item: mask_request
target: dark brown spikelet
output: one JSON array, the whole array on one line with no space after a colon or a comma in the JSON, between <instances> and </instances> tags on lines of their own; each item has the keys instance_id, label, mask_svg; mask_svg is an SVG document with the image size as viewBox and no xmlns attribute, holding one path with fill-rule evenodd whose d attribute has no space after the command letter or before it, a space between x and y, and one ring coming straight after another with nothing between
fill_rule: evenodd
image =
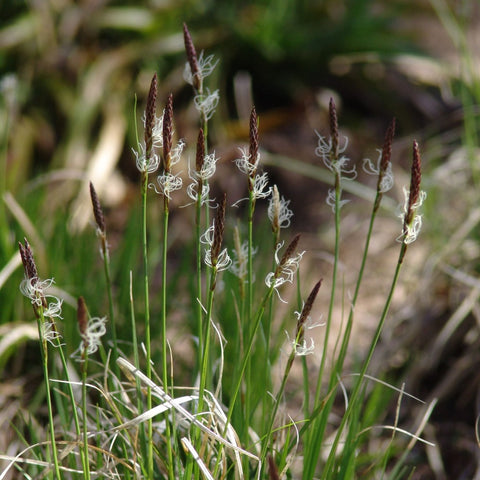
<instances>
[{"instance_id":1,"label":"dark brown spikelet","mask_svg":"<svg viewBox=\"0 0 480 480\"><path fill-rule=\"evenodd\" d=\"M19 250L22 262L24 269L25 274L27 278L30 278L27 269L27 258L25 249L22 243L20 242L18 242Z\"/></svg>"},{"instance_id":2,"label":"dark brown spikelet","mask_svg":"<svg viewBox=\"0 0 480 480\"><path fill-rule=\"evenodd\" d=\"M297 234L295 236L287 247L285 251L277 268L277 271L281 271L280 270L283 266L293 255L298 245L299 240L301 235Z\"/></svg>"},{"instance_id":3,"label":"dark brown spikelet","mask_svg":"<svg viewBox=\"0 0 480 480\"><path fill-rule=\"evenodd\" d=\"M90 187L90 193L92 204L94 216L97 225L101 233L105 235L106 229L105 222L102 208L96 192L91 181L89 185Z\"/></svg>"},{"instance_id":4,"label":"dark brown spikelet","mask_svg":"<svg viewBox=\"0 0 480 480\"><path fill-rule=\"evenodd\" d=\"M272 480L279 480L280 478L279 476L277 467L272 456L270 454L268 457L268 464L269 466L268 471L269 479Z\"/></svg>"},{"instance_id":5,"label":"dark brown spikelet","mask_svg":"<svg viewBox=\"0 0 480 480\"><path fill-rule=\"evenodd\" d=\"M338 123L336 107L334 100L330 97L329 108L330 135L332 142L332 154L335 159L337 159L338 155L339 134L338 129Z\"/></svg>"},{"instance_id":6,"label":"dark brown spikelet","mask_svg":"<svg viewBox=\"0 0 480 480\"><path fill-rule=\"evenodd\" d=\"M214 224L214 234L213 243L211 249L211 257L212 265L216 265L220 252L223 239L225 223L226 194L224 193L221 201L216 213Z\"/></svg>"},{"instance_id":7,"label":"dark brown spikelet","mask_svg":"<svg viewBox=\"0 0 480 480\"><path fill-rule=\"evenodd\" d=\"M38 279L38 274L32 251L28 242L26 238L24 238L24 246L19 241L19 248L22 261L26 277L30 280L33 279Z\"/></svg>"},{"instance_id":8,"label":"dark brown spikelet","mask_svg":"<svg viewBox=\"0 0 480 480\"><path fill-rule=\"evenodd\" d=\"M203 129L200 129L197 140L196 159L196 172L200 172L203 166L205 155L205 142Z\"/></svg>"},{"instance_id":9,"label":"dark brown spikelet","mask_svg":"<svg viewBox=\"0 0 480 480\"><path fill-rule=\"evenodd\" d=\"M296 338L295 336L296 340L299 344L303 339L304 331L304 327L305 323L309 316L320 287L322 282L321 278L315 285L312 290L304 305L297 323Z\"/></svg>"},{"instance_id":10,"label":"dark brown spikelet","mask_svg":"<svg viewBox=\"0 0 480 480\"><path fill-rule=\"evenodd\" d=\"M411 172L411 177L410 188L407 211L404 222L404 227L410 225L413 219L415 208L418 203L420 195L421 173L421 159L418 144L415 140L413 143L413 158ZM406 231L406 228L403 229Z\"/></svg>"},{"instance_id":11,"label":"dark brown spikelet","mask_svg":"<svg viewBox=\"0 0 480 480\"><path fill-rule=\"evenodd\" d=\"M251 111L249 129L249 160L251 164L255 164L257 160L258 154L259 145L258 126L258 119L254 105Z\"/></svg>"},{"instance_id":12,"label":"dark brown spikelet","mask_svg":"<svg viewBox=\"0 0 480 480\"><path fill-rule=\"evenodd\" d=\"M88 318L87 309L85 301L83 297L79 297L77 301L77 319L79 331L82 337L85 337L87 330Z\"/></svg>"},{"instance_id":13,"label":"dark brown spikelet","mask_svg":"<svg viewBox=\"0 0 480 480\"><path fill-rule=\"evenodd\" d=\"M146 160L148 164L151 157L153 148L153 130L155 122L156 101L158 85L156 72L153 76L148 94L145 115L144 133L145 145Z\"/></svg>"},{"instance_id":14,"label":"dark brown spikelet","mask_svg":"<svg viewBox=\"0 0 480 480\"><path fill-rule=\"evenodd\" d=\"M173 114L173 95L170 93L167 100L164 113L163 122L163 168L166 173L170 172L170 155L172 147L173 127L172 128Z\"/></svg>"},{"instance_id":15,"label":"dark brown spikelet","mask_svg":"<svg viewBox=\"0 0 480 480\"><path fill-rule=\"evenodd\" d=\"M381 178L385 172L391 159L391 156L393 139L395 132L396 120L397 119L393 118L385 134L384 144L383 144L381 160L380 161L380 167L379 184L381 179Z\"/></svg>"},{"instance_id":16,"label":"dark brown spikelet","mask_svg":"<svg viewBox=\"0 0 480 480\"><path fill-rule=\"evenodd\" d=\"M187 26L184 22L183 27L184 41L187 58L192 73L193 85L194 89L198 91L201 90L202 82L201 74L198 62L196 51L192 38Z\"/></svg>"}]
</instances>

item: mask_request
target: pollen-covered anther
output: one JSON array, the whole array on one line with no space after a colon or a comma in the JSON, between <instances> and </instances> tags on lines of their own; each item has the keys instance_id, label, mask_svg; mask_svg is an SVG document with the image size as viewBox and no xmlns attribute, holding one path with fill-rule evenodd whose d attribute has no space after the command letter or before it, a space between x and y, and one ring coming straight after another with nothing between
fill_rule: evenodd
<instances>
[{"instance_id":1,"label":"pollen-covered anther","mask_svg":"<svg viewBox=\"0 0 480 480\"><path fill-rule=\"evenodd\" d=\"M155 172L159 168L160 160L157 154L153 152L151 156L147 159L145 151L145 147L144 143L138 143L138 151L132 148L132 151L136 159L136 166L138 170L142 173L146 174L146 173L150 174Z\"/></svg>"},{"instance_id":2,"label":"pollen-covered anther","mask_svg":"<svg viewBox=\"0 0 480 480\"><path fill-rule=\"evenodd\" d=\"M299 241L300 235L296 235L287 247L281 259L278 258L279 251L283 246L285 242L281 242L277 245L275 253L275 261L277 266L274 272L268 273L265 279L265 283L269 288L273 288L276 292L280 300L284 301L281 297L278 291L278 288L285 283L293 283L295 273L297 272L300 262L305 252L304 251L294 254Z\"/></svg>"},{"instance_id":3,"label":"pollen-covered anther","mask_svg":"<svg viewBox=\"0 0 480 480\"><path fill-rule=\"evenodd\" d=\"M402 234L396 239L406 245L415 241L422 226L422 216L418 214L418 209L423 203L426 197L426 192L420 190L421 176L421 159L418 144L415 140L413 146L413 159L411 173L410 190L404 189L405 200L402 213L399 215L403 222Z\"/></svg>"},{"instance_id":4,"label":"pollen-covered anther","mask_svg":"<svg viewBox=\"0 0 480 480\"><path fill-rule=\"evenodd\" d=\"M272 232L278 232L282 228L289 228L291 221L291 217L293 216L293 212L288 207L290 203L290 200L286 200L283 196L280 196L278 189L276 185L274 185L271 190L271 196L268 207L267 214L270 221L272 225Z\"/></svg>"},{"instance_id":5,"label":"pollen-covered anther","mask_svg":"<svg viewBox=\"0 0 480 480\"><path fill-rule=\"evenodd\" d=\"M149 188L153 188L157 194L160 194L167 198L171 201L171 194L175 191L181 189L183 184L182 178L177 175L174 175L170 173L166 173L157 177L157 184L151 183L149 184Z\"/></svg>"},{"instance_id":6,"label":"pollen-covered anther","mask_svg":"<svg viewBox=\"0 0 480 480\"><path fill-rule=\"evenodd\" d=\"M212 91L211 93L207 87L206 94L197 94L194 98L194 103L195 107L202 115L208 121L214 114L220 98L219 94L219 90Z\"/></svg>"}]
</instances>

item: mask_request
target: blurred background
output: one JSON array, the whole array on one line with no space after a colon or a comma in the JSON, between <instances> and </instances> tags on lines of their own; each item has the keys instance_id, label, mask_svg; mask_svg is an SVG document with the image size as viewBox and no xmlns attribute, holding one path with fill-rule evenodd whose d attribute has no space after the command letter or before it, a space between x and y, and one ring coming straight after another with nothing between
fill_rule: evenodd
<instances>
[{"instance_id":1,"label":"blurred background","mask_svg":"<svg viewBox=\"0 0 480 480\"><path fill-rule=\"evenodd\" d=\"M427 401L440 398L425 435L441 448L419 452L416 478L480 478L476 424L479 402L480 317L479 244L480 203L479 198L480 4L475 0L260 0L254 1L186 0L119 1L95 0L0 0L0 334L4 336L31 315L17 289L21 276L15 243L26 234L34 246L40 270L60 279L66 304L80 294L90 298L94 311L103 309L105 298L94 297L99 287L85 280L102 267L91 251L94 240L87 185L92 180L106 208L112 248L115 253L114 274L120 276L137 255L129 246L138 229L138 175L131 150L135 145L151 77L158 72L160 106L172 91L177 136L186 139L191 159L199 125L190 87L183 79L185 60L182 25L186 21L198 50L219 60L206 86L220 92L220 103L209 129L209 144L221 159L215 189L228 191L232 203L244 195L244 186L235 182L233 160L248 137L248 117L253 103L259 115L262 158L282 194L291 199L295 215L292 230L304 233L313 265L328 277L328 254L333 246L331 210L324 203L330 177L314 154L318 132L328 134L327 111L330 96L337 101L341 134L349 137L348 154L360 169L364 157L375 159L392 116L398 120L393 156L397 187L385 200L359 315L358 356L369 339L398 247L393 240L401 233L394 208L402 199L402 186L408 184L412 139L418 139L424 160L424 188L428 193L421 236L408 252L402 285L397 293L391 319L376 358L394 384L405 381L407 391ZM351 200L342 223L346 284L355 277L368 216L371 179L362 174L345 192ZM6 406L21 395L18 383L29 354L21 339L0 346L0 365L9 393L0 392ZM188 241L189 219L179 214L171 234L180 245ZM119 287L119 295L128 307L127 285ZM404 413L415 424L415 406ZM151 212L153 226L159 213Z\"/></svg>"}]
</instances>

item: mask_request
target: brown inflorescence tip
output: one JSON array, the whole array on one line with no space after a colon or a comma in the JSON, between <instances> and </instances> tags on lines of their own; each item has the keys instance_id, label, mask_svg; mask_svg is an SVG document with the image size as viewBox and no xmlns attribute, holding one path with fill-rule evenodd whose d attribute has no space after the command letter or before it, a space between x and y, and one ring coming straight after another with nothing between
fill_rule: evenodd
<instances>
[{"instance_id":1,"label":"brown inflorescence tip","mask_svg":"<svg viewBox=\"0 0 480 480\"><path fill-rule=\"evenodd\" d=\"M96 192L91 181L89 185L90 187L90 193L95 220L99 230L103 234L105 234L106 230L105 222L102 208Z\"/></svg>"},{"instance_id":2,"label":"brown inflorescence tip","mask_svg":"<svg viewBox=\"0 0 480 480\"><path fill-rule=\"evenodd\" d=\"M320 287L322 282L321 278L315 285L312 290L304 305L297 323L297 327L296 336L297 341L301 341L303 339L304 327L305 323L309 316Z\"/></svg>"},{"instance_id":3,"label":"brown inflorescence tip","mask_svg":"<svg viewBox=\"0 0 480 480\"><path fill-rule=\"evenodd\" d=\"M256 164L258 155L259 144L258 127L258 119L254 105L251 111L249 129L249 160L251 164Z\"/></svg>"},{"instance_id":4,"label":"brown inflorescence tip","mask_svg":"<svg viewBox=\"0 0 480 480\"><path fill-rule=\"evenodd\" d=\"M296 234L286 249L277 268L281 268L293 255L298 245L299 240L301 236L300 234Z\"/></svg>"},{"instance_id":5,"label":"brown inflorescence tip","mask_svg":"<svg viewBox=\"0 0 480 480\"><path fill-rule=\"evenodd\" d=\"M411 172L411 177L410 188L407 211L404 222L406 226L410 225L413 219L414 211L419 200L420 196L421 172L421 160L418 143L415 140L413 143L413 158Z\"/></svg>"},{"instance_id":6,"label":"brown inflorescence tip","mask_svg":"<svg viewBox=\"0 0 480 480\"><path fill-rule=\"evenodd\" d=\"M79 297L77 301L77 319L79 331L83 338L85 335L87 330L88 318L87 309L85 301L83 297Z\"/></svg>"},{"instance_id":7,"label":"brown inflorescence tip","mask_svg":"<svg viewBox=\"0 0 480 480\"><path fill-rule=\"evenodd\" d=\"M148 95L145 116L144 133L146 158L147 162L150 160L152 154L153 146L153 130L155 122L156 101L158 85L157 78L157 74L155 73L152 78Z\"/></svg>"},{"instance_id":8,"label":"brown inflorescence tip","mask_svg":"<svg viewBox=\"0 0 480 480\"><path fill-rule=\"evenodd\" d=\"M203 129L200 128L197 140L196 159L196 172L200 172L203 166L205 154L205 142Z\"/></svg>"},{"instance_id":9,"label":"brown inflorescence tip","mask_svg":"<svg viewBox=\"0 0 480 480\"><path fill-rule=\"evenodd\" d=\"M339 138L338 125L337 112L335 103L333 98L330 98L329 107L329 112L330 134L332 142L332 153L336 159L338 155L338 150Z\"/></svg>"},{"instance_id":10,"label":"brown inflorescence tip","mask_svg":"<svg viewBox=\"0 0 480 480\"><path fill-rule=\"evenodd\" d=\"M185 22L183 25L184 41L187 58L191 71L194 89L198 91L201 90L202 79L197 57L196 51L191 35Z\"/></svg>"},{"instance_id":11,"label":"brown inflorescence tip","mask_svg":"<svg viewBox=\"0 0 480 480\"><path fill-rule=\"evenodd\" d=\"M19 249L26 277L30 280L33 279L38 279L38 275L36 265L34 260L32 251L28 242L26 238L24 238L24 245L19 241Z\"/></svg>"},{"instance_id":12,"label":"brown inflorescence tip","mask_svg":"<svg viewBox=\"0 0 480 480\"><path fill-rule=\"evenodd\" d=\"M386 131L384 141L380 163L380 175L382 175L386 170L391 159L392 145L395 132L396 121L394 117Z\"/></svg>"},{"instance_id":13,"label":"brown inflorescence tip","mask_svg":"<svg viewBox=\"0 0 480 480\"><path fill-rule=\"evenodd\" d=\"M166 173L170 172L170 155L172 147L173 127L172 128L173 116L173 95L170 93L167 100L164 112L163 123L163 168Z\"/></svg>"},{"instance_id":14,"label":"brown inflorescence tip","mask_svg":"<svg viewBox=\"0 0 480 480\"><path fill-rule=\"evenodd\" d=\"M220 252L223 239L225 223L226 194L224 193L221 201L217 210L214 223L214 235L213 242L211 250L211 256L212 264L216 265Z\"/></svg>"}]
</instances>

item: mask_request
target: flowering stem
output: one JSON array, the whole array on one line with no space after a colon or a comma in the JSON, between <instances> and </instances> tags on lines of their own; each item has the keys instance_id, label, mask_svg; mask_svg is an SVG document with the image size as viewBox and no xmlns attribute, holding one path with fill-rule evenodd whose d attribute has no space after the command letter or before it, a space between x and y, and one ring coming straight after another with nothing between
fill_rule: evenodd
<instances>
[{"instance_id":1,"label":"flowering stem","mask_svg":"<svg viewBox=\"0 0 480 480\"><path fill-rule=\"evenodd\" d=\"M212 266L210 278L210 286L207 304L207 310L205 318L205 331L203 336L204 342L202 352L202 357L200 375L199 400L198 411L202 412L203 408L204 394L209 374L209 357L211 330L211 320L215 286L217 274L217 268Z\"/></svg>"},{"instance_id":2,"label":"flowering stem","mask_svg":"<svg viewBox=\"0 0 480 480\"><path fill-rule=\"evenodd\" d=\"M335 298L337 278L337 272L339 260L340 234L340 197L341 193L340 182L340 175L337 171L335 175L335 241L331 291L328 315L326 323L325 335L322 358L318 376L314 401L314 406L317 406L319 401L323 376L326 362L328 344L333 312Z\"/></svg>"},{"instance_id":3,"label":"flowering stem","mask_svg":"<svg viewBox=\"0 0 480 480\"><path fill-rule=\"evenodd\" d=\"M146 358L146 375L151 380L151 350L150 327L149 292L148 258L147 239L147 201L148 179L148 172L143 170L141 184L142 210L142 241L143 253L144 275L144 295L145 317L145 334ZM153 451L152 428L152 419L147 420L147 436L148 440L147 447L147 457L149 477L153 479ZM152 406L151 389L147 386L147 410L150 410Z\"/></svg>"},{"instance_id":4,"label":"flowering stem","mask_svg":"<svg viewBox=\"0 0 480 480\"><path fill-rule=\"evenodd\" d=\"M235 385L232 393L224 429L223 435L225 435L228 426L231 420L237 399L247 366L250 360L253 344L267 305L274 291L274 281L266 293L257 311L252 327L249 339L246 345L246 347ZM223 443L219 448L219 452L217 456L218 460L214 472L214 478L216 478L221 458L221 452L223 448Z\"/></svg>"},{"instance_id":5,"label":"flowering stem","mask_svg":"<svg viewBox=\"0 0 480 480\"><path fill-rule=\"evenodd\" d=\"M197 296L197 300L195 308L196 312L197 320L198 352L198 367L200 371L202 360L203 331L202 317L203 319L202 304L202 249L200 240L201 232L201 196L199 193L196 204L195 227L196 257L196 264L197 276L196 280Z\"/></svg>"},{"instance_id":6,"label":"flowering stem","mask_svg":"<svg viewBox=\"0 0 480 480\"><path fill-rule=\"evenodd\" d=\"M295 358L295 350L293 350L289 356L280 387L275 398L273 409L270 415L265 438L263 442L260 458L263 466L266 457L267 451L269 446L272 433L273 425L275 420L279 405L285 389L286 382Z\"/></svg>"},{"instance_id":7,"label":"flowering stem","mask_svg":"<svg viewBox=\"0 0 480 480\"><path fill-rule=\"evenodd\" d=\"M162 346L162 377L164 390L168 395L169 385L167 355L167 342L166 313L167 291L167 263L168 241L169 209L169 200L167 196L164 196L163 236L162 259L162 295L161 304ZM167 441L167 460L170 467L168 469L169 479L174 480L175 476L174 469L172 445L173 441ZM171 440L172 434L175 430L167 419L166 424L166 438ZM152 437L149 435L149 442L153 445Z\"/></svg>"},{"instance_id":8,"label":"flowering stem","mask_svg":"<svg viewBox=\"0 0 480 480\"><path fill-rule=\"evenodd\" d=\"M88 356L85 350L82 355L82 405L83 427L83 459L84 479L89 480L90 478L89 460L88 443L88 433L87 410L87 395L86 386L87 372Z\"/></svg>"},{"instance_id":9,"label":"flowering stem","mask_svg":"<svg viewBox=\"0 0 480 480\"><path fill-rule=\"evenodd\" d=\"M247 297L245 325L247 325L248 338L252 338L252 329L253 325L252 318L253 292L253 257L252 253L253 249L253 217L255 206L255 200L252 191L249 191L248 216L248 239L247 262ZM245 424L246 428L244 429L245 439L248 435L248 427L250 419L250 414L251 404L250 406L251 395L245 395ZM245 380L246 378L246 386L251 385L251 358L249 353L247 357ZM243 376L243 371L241 375Z\"/></svg>"},{"instance_id":10,"label":"flowering stem","mask_svg":"<svg viewBox=\"0 0 480 480\"><path fill-rule=\"evenodd\" d=\"M335 367L332 371L329 386L329 390L332 388L337 379L337 372L339 375L342 371L345 358L352 330L355 307L362 281L372 233L373 229L373 226L382 194L377 191L373 210L371 215L367 234L360 267L359 270L354 293L351 302L349 314L344 334L342 339L342 343Z\"/></svg>"},{"instance_id":11,"label":"flowering stem","mask_svg":"<svg viewBox=\"0 0 480 480\"><path fill-rule=\"evenodd\" d=\"M103 239L102 245L104 264L105 281L106 281L109 306L110 322L112 335L113 345L113 362L115 366L117 375L119 374L119 368L116 362L118 352L116 326L114 312L114 308L112 290L111 276L110 271L110 264L107 246L106 243L106 239Z\"/></svg>"},{"instance_id":12,"label":"flowering stem","mask_svg":"<svg viewBox=\"0 0 480 480\"><path fill-rule=\"evenodd\" d=\"M380 338L398 280L404 256L408 245L404 242L402 242L398 260L389 293L378 324L369 348L366 359L365 359L352 392L350 396L348 406L343 416L334 440L321 478L325 479L329 478L329 472L331 472L335 461L337 448L343 431L352 413L356 407L356 402L362 389L364 379L372 358L373 353Z\"/></svg>"},{"instance_id":13,"label":"flowering stem","mask_svg":"<svg viewBox=\"0 0 480 480\"><path fill-rule=\"evenodd\" d=\"M46 392L46 396L48 412L50 434L55 475L52 474L52 478L56 478L58 479L62 478L60 474L60 469L58 459L58 455L55 437L52 402L51 397L51 391L48 368L48 344L44 337L42 328L45 323L45 319L43 313L43 307L41 306L35 310L37 314L37 324L39 333L39 337L41 341L41 349L42 362Z\"/></svg>"}]
</instances>

